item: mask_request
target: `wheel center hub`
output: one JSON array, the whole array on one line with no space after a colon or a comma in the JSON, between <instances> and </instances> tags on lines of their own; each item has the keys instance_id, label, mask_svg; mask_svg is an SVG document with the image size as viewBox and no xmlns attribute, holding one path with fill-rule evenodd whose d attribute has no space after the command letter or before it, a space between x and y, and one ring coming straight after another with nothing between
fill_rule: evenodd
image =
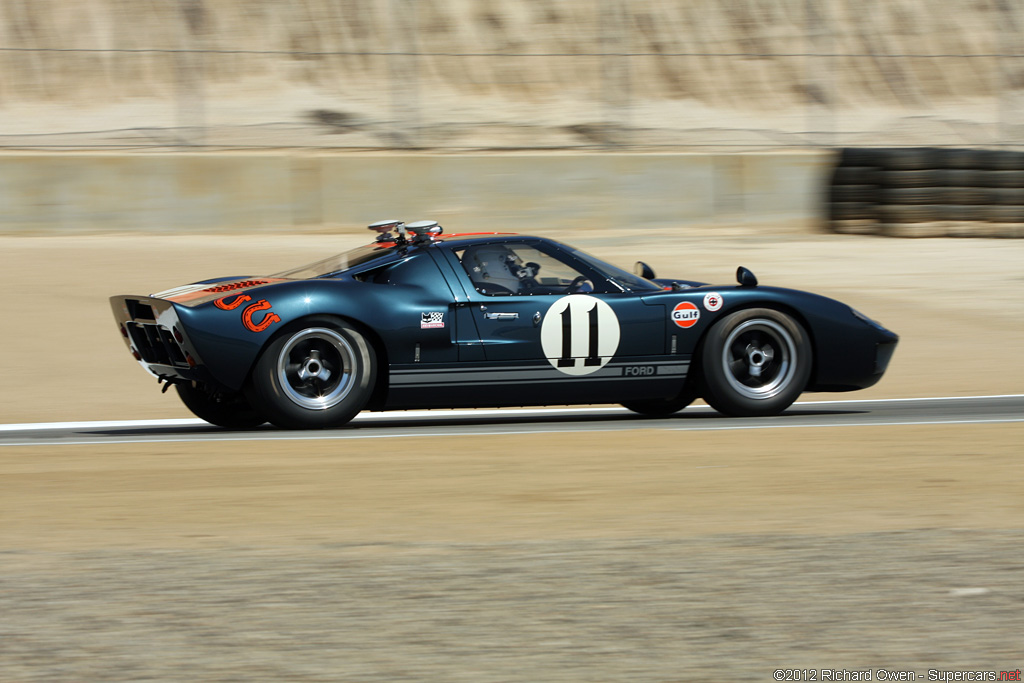
<instances>
[{"instance_id":1,"label":"wheel center hub","mask_svg":"<svg viewBox=\"0 0 1024 683\"><path fill-rule=\"evenodd\" d=\"M299 380L306 381L316 379L323 381L327 381L332 374L330 370L323 365L319 358L311 357L304 361L298 372Z\"/></svg>"},{"instance_id":2,"label":"wheel center hub","mask_svg":"<svg viewBox=\"0 0 1024 683\"><path fill-rule=\"evenodd\" d=\"M745 353L749 371L751 376L758 377L760 376L765 366L770 363L774 356L774 351L771 346L760 347L753 344L746 346Z\"/></svg>"}]
</instances>

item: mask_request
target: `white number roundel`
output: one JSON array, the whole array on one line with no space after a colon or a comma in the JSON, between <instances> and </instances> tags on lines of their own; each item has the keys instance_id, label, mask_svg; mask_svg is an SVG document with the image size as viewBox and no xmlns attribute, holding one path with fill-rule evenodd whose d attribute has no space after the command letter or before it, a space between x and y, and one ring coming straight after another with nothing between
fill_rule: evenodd
<instances>
[{"instance_id":1,"label":"white number roundel","mask_svg":"<svg viewBox=\"0 0 1024 683\"><path fill-rule=\"evenodd\" d=\"M540 331L542 348L546 358L557 370L565 374L576 376L591 374L607 364L615 354L620 340L620 326L614 311L607 303L589 295L575 294L560 298L551 305L544 318Z\"/></svg>"}]
</instances>

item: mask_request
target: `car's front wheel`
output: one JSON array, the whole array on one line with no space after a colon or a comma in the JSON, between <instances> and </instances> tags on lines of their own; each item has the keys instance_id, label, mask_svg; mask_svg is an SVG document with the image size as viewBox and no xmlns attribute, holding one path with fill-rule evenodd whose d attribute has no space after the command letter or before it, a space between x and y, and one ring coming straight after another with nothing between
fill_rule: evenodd
<instances>
[{"instance_id":1,"label":"car's front wheel","mask_svg":"<svg viewBox=\"0 0 1024 683\"><path fill-rule=\"evenodd\" d=\"M178 383L175 387L180 399L189 410L198 417L214 425L230 429L250 429L264 424L267 420L251 406L245 397L240 394L229 395L208 391L201 387L194 386L190 383Z\"/></svg>"},{"instance_id":2,"label":"car's front wheel","mask_svg":"<svg viewBox=\"0 0 1024 683\"><path fill-rule=\"evenodd\" d=\"M802 392L808 383L812 367L811 345L803 328L787 314L771 309L758 308L738 311L723 318L710 329L704 342L701 362L704 379L704 399L717 411L732 416L761 416L778 414L790 406Z\"/></svg>"},{"instance_id":3,"label":"car's front wheel","mask_svg":"<svg viewBox=\"0 0 1024 683\"><path fill-rule=\"evenodd\" d=\"M337 427L349 421L364 408L373 390L375 375L375 356L373 348L362 333L343 321L331 318L311 318L279 335L264 349L252 373L249 391L250 401L276 426L293 429Z\"/></svg>"}]
</instances>

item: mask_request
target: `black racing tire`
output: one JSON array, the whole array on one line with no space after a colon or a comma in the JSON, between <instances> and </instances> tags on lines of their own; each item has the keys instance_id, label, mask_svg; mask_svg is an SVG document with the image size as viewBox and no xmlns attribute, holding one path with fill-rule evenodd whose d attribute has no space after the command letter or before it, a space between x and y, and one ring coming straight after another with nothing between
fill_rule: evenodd
<instances>
[{"instance_id":1,"label":"black racing tire","mask_svg":"<svg viewBox=\"0 0 1024 683\"><path fill-rule=\"evenodd\" d=\"M878 188L874 185L833 185L830 189L830 201L834 203L861 202L877 202L878 198Z\"/></svg>"},{"instance_id":2,"label":"black racing tire","mask_svg":"<svg viewBox=\"0 0 1024 683\"><path fill-rule=\"evenodd\" d=\"M1016 223L1020 224L1024 223L1024 206L1008 205L992 205L986 207L986 220L993 223Z\"/></svg>"},{"instance_id":3,"label":"black racing tire","mask_svg":"<svg viewBox=\"0 0 1024 683\"><path fill-rule=\"evenodd\" d=\"M664 417L679 412L688 406L695 400L700 397L700 390L696 388L697 383L691 380L686 382L681 392L676 396L663 399L655 399L628 401L621 404L625 408L642 415L656 417Z\"/></svg>"},{"instance_id":4,"label":"black racing tire","mask_svg":"<svg viewBox=\"0 0 1024 683\"><path fill-rule=\"evenodd\" d=\"M837 166L833 173L830 180L829 185L870 185L877 184L878 168L871 166Z\"/></svg>"},{"instance_id":5,"label":"black racing tire","mask_svg":"<svg viewBox=\"0 0 1024 683\"><path fill-rule=\"evenodd\" d=\"M267 421L265 417L254 409L243 394L226 394L208 391L191 383L177 383L175 387L179 397L183 403L193 414L211 424L229 429L248 429L258 427Z\"/></svg>"},{"instance_id":6,"label":"black racing tire","mask_svg":"<svg viewBox=\"0 0 1024 683\"><path fill-rule=\"evenodd\" d=\"M988 208L986 205L972 204L968 205L960 204L950 204L941 207L943 214L945 220L960 222L970 222L983 221L987 220L988 212Z\"/></svg>"},{"instance_id":7,"label":"black racing tire","mask_svg":"<svg viewBox=\"0 0 1024 683\"><path fill-rule=\"evenodd\" d=\"M1001 171L1005 171L1024 170L1024 153L1011 150L979 150L979 168Z\"/></svg>"},{"instance_id":8,"label":"black racing tire","mask_svg":"<svg viewBox=\"0 0 1024 683\"><path fill-rule=\"evenodd\" d=\"M932 222L944 220L943 205L927 205L923 204L917 205L906 204L904 205L883 205L878 208L880 221L884 223L913 223Z\"/></svg>"},{"instance_id":9,"label":"black racing tire","mask_svg":"<svg viewBox=\"0 0 1024 683\"><path fill-rule=\"evenodd\" d=\"M1003 205L1024 205L1024 187L1016 188L992 188L988 191L991 193L991 203Z\"/></svg>"},{"instance_id":10,"label":"black racing tire","mask_svg":"<svg viewBox=\"0 0 1024 683\"><path fill-rule=\"evenodd\" d=\"M941 149L938 154L939 161L938 164L941 168L950 169L974 169L979 168L982 161L982 157L981 150L966 148Z\"/></svg>"},{"instance_id":11,"label":"black racing tire","mask_svg":"<svg viewBox=\"0 0 1024 683\"><path fill-rule=\"evenodd\" d=\"M708 332L704 340L700 359L704 388L704 399L718 412L732 416L766 416L781 413L796 400L808 384L812 369L812 348L807 334L799 323L789 316L774 309L754 308L737 311L721 319Z\"/></svg>"},{"instance_id":12,"label":"black racing tire","mask_svg":"<svg viewBox=\"0 0 1024 683\"><path fill-rule=\"evenodd\" d=\"M334 317L310 317L282 331L264 348L251 374L248 393L251 403L276 426L288 429L319 429L337 427L348 422L365 407L373 392L376 375L376 357L373 347L362 333L352 325Z\"/></svg>"},{"instance_id":13,"label":"black racing tire","mask_svg":"<svg viewBox=\"0 0 1024 683\"><path fill-rule=\"evenodd\" d=\"M881 159L878 165L890 170L926 170L936 168L940 161L940 155L938 149L923 147L916 147L912 148L892 148L880 150Z\"/></svg>"},{"instance_id":14,"label":"black racing tire","mask_svg":"<svg viewBox=\"0 0 1024 683\"><path fill-rule=\"evenodd\" d=\"M943 203L944 188L927 187L929 188L887 188L880 193L880 203L885 204L911 205Z\"/></svg>"},{"instance_id":15,"label":"black racing tire","mask_svg":"<svg viewBox=\"0 0 1024 683\"><path fill-rule=\"evenodd\" d=\"M870 202L833 202L828 205L829 217L832 220L869 220L877 218L877 204Z\"/></svg>"},{"instance_id":16,"label":"black racing tire","mask_svg":"<svg viewBox=\"0 0 1024 683\"><path fill-rule=\"evenodd\" d=\"M920 170L886 170L877 172L877 183L883 187L891 187L914 188L934 187L942 184L945 172L933 169L922 169Z\"/></svg>"},{"instance_id":17,"label":"black racing tire","mask_svg":"<svg viewBox=\"0 0 1024 683\"><path fill-rule=\"evenodd\" d=\"M942 203L947 204L972 205L980 205L992 203L995 197L994 189L990 188L970 187L946 187L944 193Z\"/></svg>"},{"instance_id":18,"label":"black racing tire","mask_svg":"<svg viewBox=\"0 0 1024 683\"><path fill-rule=\"evenodd\" d=\"M876 176L878 169L872 166L839 166L834 169L831 181L831 185L873 185L876 181Z\"/></svg>"},{"instance_id":19,"label":"black racing tire","mask_svg":"<svg viewBox=\"0 0 1024 683\"><path fill-rule=\"evenodd\" d=\"M993 188L1024 188L1024 171L1020 170L990 170L977 172L975 179L975 184L979 186Z\"/></svg>"},{"instance_id":20,"label":"black racing tire","mask_svg":"<svg viewBox=\"0 0 1024 683\"><path fill-rule=\"evenodd\" d=\"M848 147L841 150L839 156L839 165L850 167L877 167L881 166L886 157L887 148L855 147Z\"/></svg>"},{"instance_id":21,"label":"black racing tire","mask_svg":"<svg viewBox=\"0 0 1024 683\"><path fill-rule=\"evenodd\" d=\"M936 184L948 187L966 187L973 188L980 187L979 178L986 172L974 169L958 168L944 170L937 172Z\"/></svg>"}]
</instances>

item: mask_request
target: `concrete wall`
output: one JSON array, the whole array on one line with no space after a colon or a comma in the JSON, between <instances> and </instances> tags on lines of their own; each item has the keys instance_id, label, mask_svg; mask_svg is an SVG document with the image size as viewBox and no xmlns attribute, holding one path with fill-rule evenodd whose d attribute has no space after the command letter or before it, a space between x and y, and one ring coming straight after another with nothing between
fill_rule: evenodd
<instances>
[{"instance_id":1,"label":"concrete wall","mask_svg":"<svg viewBox=\"0 0 1024 683\"><path fill-rule=\"evenodd\" d=\"M217 153L152 155L0 154L0 233L38 234L125 231L282 231L327 225L358 227L382 218L437 219L451 231L623 226L656 227L719 222L766 222L810 226L820 223L822 196L833 159L831 151L736 155L714 154L490 154L466 155L369 154L325 155Z\"/></svg>"}]
</instances>

